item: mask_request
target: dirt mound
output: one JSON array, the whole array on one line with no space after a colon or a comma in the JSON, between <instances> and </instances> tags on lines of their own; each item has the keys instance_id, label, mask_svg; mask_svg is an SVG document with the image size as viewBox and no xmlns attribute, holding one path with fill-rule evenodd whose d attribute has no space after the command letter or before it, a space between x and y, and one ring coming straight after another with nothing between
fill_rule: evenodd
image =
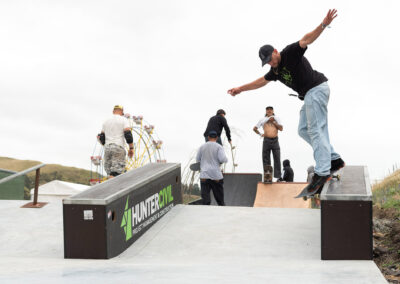
<instances>
[{"instance_id":1,"label":"dirt mound","mask_svg":"<svg viewBox=\"0 0 400 284\"><path fill-rule=\"evenodd\" d=\"M400 283L400 217L398 211L394 209L384 209L374 205L373 231L374 251L374 260L386 278L390 283Z\"/></svg>"}]
</instances>

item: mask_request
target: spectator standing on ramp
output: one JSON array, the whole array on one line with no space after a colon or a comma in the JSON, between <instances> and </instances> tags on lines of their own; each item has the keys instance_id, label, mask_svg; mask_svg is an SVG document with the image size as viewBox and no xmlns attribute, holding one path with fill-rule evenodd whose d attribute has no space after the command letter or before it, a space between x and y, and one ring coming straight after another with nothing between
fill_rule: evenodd
<instances>
[{"instance_id":1,"label":"spectator standing on ramp","mask_svg":"<svg viewBox=\"0 0 400 284\"><path fill-rule=\"evenodd\" d=\"M328 11L327 15L323 20L313 31L305 35L301 40L287 46L280 52L279 52L270 45L265 45L260 48L259 52L259 56L262 61L262 66L268 63L271 67L270 71L262 77L250 83L228 90L228 93L234 96L244 91L257 89L264 86L270 82L278 80L298 93L298 98L305 101L301 109L298 131L299 135L313 148L314 158L316 162L315 171L312 181L307 187L307 192L312 192L321 190L324 183L331 178L330 173L336 171L345 166L344 162L331 146L329 138L327 114L327 108L330 92L329 87L327 83L328 79L321 73L313 69L311 65L304 55L308 46L316 40L337 15L337 10L333 9Z\"/></svg>"},{"instance_id":2,"label":"spectator standing on ramp","mask_svg":"<svg viewBox=\"0 0 400 284\"><path fill-rule=\"evenodd\" d=\"M284 172L283 177L283 181L288 182L293 182L294 177L294 173L293 170L290 165L290 161L287 159L286 158L283 162L283 168Z\"/></svg>"},{"instance_id":3,"label":"spectator standing on ramp","mask_svg":"<svg viewBox=\"0 0 400 284\"><path fill-rule=\"evenodd\" d=\"M266 172L266 166L271 166L271 150L273 155L274 163L274 177L278 180L276 181L281 181L281 168L280 151L280 147L278 139L278 130L282 132L283 127L280 119L274 114L274 110L272 106L268 106L266 109L266 113L265 117L261 119L253 129L254 132L263 137L262 157L264 173ZM263 135L259 132L258 128L263 128Z\"/></svg>"},{"instance_id":4,"label":"spectator standing on ramp","mask_svg":"<svg viewBox=\"0 0 400 284\"><path fill-rule=\"evenodd\" d=\"M201 196L202 196L203 205L211 205L210 191L212 191L215 199L219 206L225 206L224 200L223 181L223 177L222 173L220 169L220 165L227 162L228 160L225 154L223 147L217 143L218 136L216 131L210 131L207 136L208 142L202 145L198 151L196 158L196 161L200 163Z\"/></svg>"},{"instance_id":5,"label":"spectator standing on ramp","mask_svg":"<svg viewBox=\"0 0 400 284\"><path fill-rule=\"evenodd\" d=\"M121 174L125 171L126 159L125 142L130 145L128 155L131 159L134 153L133 138L128 120L123 115L123 107L119 105L115 105L113 111L113 115L103 123L102 130L98 137L101 144L105 146L104 153L104 168L109 178L117 176Z\"/></svg>"},{"instance_id":6,"label":"spectator standing on ramp","mask_svg":"<svg viewBox=\"0 0 400 284\"><path fill-rule=\"evenodd\" d=\"M222 134L222 130L225 129L225 133L228 139L228 142L232 145L231 140L230 129L227 123L227 121L225 117L226 113L223 109L219 109L216 114L216 115L212 117L209 119L207 127L204 133L205 140L207 143L208 139L208 135L211 131L216 131L218 137L216 142L222 145L221 134Z\"/></svg>"}]
</instances>

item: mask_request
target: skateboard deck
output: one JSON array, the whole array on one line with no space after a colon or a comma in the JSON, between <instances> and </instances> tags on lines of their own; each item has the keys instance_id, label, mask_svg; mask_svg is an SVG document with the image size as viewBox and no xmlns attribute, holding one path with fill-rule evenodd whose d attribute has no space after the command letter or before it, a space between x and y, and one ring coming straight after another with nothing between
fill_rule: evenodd
<instances>
[{"instance_id":1,"label":"skateboard deck","mask_svg":"<svg viewBox=\"0 0 400 284\"><path fill-rule=\"evenodd\" d=\"M194 163L190 165L190 170L195 171L200 171L200 162L196 162L198 163Z\"/></svg>"},{"instance_id":2,"label":"skateboard deck","mask_svg":"<svg viewBox=\"0 0 400 284\"><path fill-rule=\"evenodd\" d=\"M327 180L324 185L310 192L308 190L308 186L305 187L299 195L294 198L301 198L301 197L305 200L307 200L309 198L319 198L320 193L322 192L323 188L327 182L329 182L333 179L340 180L340 175L336 173L337 171L336 172L332 172L330 175L330 179Z\"/></svg>"},{"instance_id":3,"label":"skateboard deck","mask_svg":"<svg viewBox=\"0 0 400 284\"><path fill-rule=\"evenodd\" d=\"M272 183L272 179L273 169L271 165L267 165L266 167L265 165L264 172L264 183Z\"/></svg>"}]
</instances>

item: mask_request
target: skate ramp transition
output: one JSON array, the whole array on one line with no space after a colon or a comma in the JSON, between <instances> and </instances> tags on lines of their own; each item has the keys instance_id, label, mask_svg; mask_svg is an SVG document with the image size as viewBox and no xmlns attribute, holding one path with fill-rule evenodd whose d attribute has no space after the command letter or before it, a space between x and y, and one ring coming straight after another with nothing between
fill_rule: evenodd
<instances>
[{"instance_id":1,"label":"skate ramp transition","mask_svg":"<svg viewBox=\"0 0 400 284\"><path fill-rule=\"evenodd\" d=\"M310 201L305 201L302 199L296 199L294 198L308 183L279 183L265 184L261 182L262 178L262 174L252 173L224 173L224 199L226 206L263 207L288 208L310 208ZM217 205L212 193L211 192L211 205ZM201 199L191 203L194 205L201 205Z\"/></svg>"},{"instance_id":2,"label":"skate ramp transition","mask_svg":"<svg viewBox=\"0 0 400 284\"><path fill-rule=\"evenodd\" d=\"M227 206L238 206L251 207L253 206L257 191L257 185L262 179L262 175L255 173L224 173L224 201ZM217 205L217 204L212 193L211 194L211 205Z\"/></svg>"},{"instance_id":3,"label":"skate ramp transition","mask_svg":"<svg viewBox=\"0 0 400 284\"><path fill-rule=\"evenodd\" d=\"M284 182L279 183L265 184L260 182L257 186L257 192L254 203L254 207L263 207L286 208L310 208L310 198L306 202L301 198L293 198L297 195L303 190L307 183L293 182L288 183Z\"/></svg>"}]
</instances>

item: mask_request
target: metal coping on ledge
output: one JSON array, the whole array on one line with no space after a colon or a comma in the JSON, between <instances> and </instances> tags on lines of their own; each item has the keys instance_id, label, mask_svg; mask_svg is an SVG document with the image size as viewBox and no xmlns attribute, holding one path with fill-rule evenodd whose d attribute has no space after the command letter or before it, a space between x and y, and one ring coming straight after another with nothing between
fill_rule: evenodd
<instances>
[{"instance_id":1,"label":"metal coping on ledge","mask_svg":"<svg viewBox=\"0 0 400 284\"><path fill-rule=\"evenodd\" d=\"M149 178L144 179L144 178L138 179L140 180L135 181L130 185L122 189L115 193L110 195L103 199L89 198L80 198L78 197L83 193L79 193L75 195L65 199L63 199L63 204L71 204L94 205L106 205L114 201L123 196L147 183L148 183L157 179L161 176L170 171L179 168L181 165L178 163L166 163L167 167L160 170L160 171ZM87 190L95 189L96 185ZM130 171L135 171L141 168L137 168ZM103 184L108 182L106 180ZM143 167L151 165L149 164Z\"/></svg>"},{"instance_id":2,"label":"metal coping on ledge","mask_svg":"<svg viewBox=\"0 0 400 284\"><path fill-rule=\"evenodd\" d=\"M329 201L333 200L344 201L372 201L372 193L370 181L367 166L361 166L359 167L363 167L364 171L363 172L364 176L365 188L365 194L346 194L342 193L336 194L328 193L328 189L330 188L331 182L329 182L325 184L321 194L321 200L327 200ZM344 169L345 171L346 167L338 172L342 175L345 174Z\"/></svg>"}]
</instances>

